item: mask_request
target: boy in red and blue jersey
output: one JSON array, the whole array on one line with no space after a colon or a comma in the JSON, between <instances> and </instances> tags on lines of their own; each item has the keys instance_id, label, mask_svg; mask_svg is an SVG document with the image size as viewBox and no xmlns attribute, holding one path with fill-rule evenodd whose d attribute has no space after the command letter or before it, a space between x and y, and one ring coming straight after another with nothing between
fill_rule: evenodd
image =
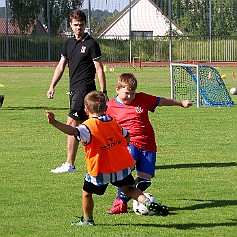
<instances>
[{"instance_id":1,"label":"boy in red and blue jersey","mask_svg":"<svg viewBox=\"0 0 237 237\"><path fill-rule=\"evenodd\" d=\"M118 79L116 87L117 96L107 102L107 108L106 113L117 121L120 126L126 128L130 135L130 142L128 146L128 149L136 162L136 185L140 190L145 191L151 184L151 179L155 174L156 154L157 150L154 130L150 122L148 112L154 112L157 106L180 106L186 108L190 107L192 104L189 100L182 101L150 95L142 92L138 93L136 92L137 86L137 80L133 74L129 73L123 73ZM122 192L122 190L118 187L118 195L113 203L113 207L107 212L110 214L118 214L128 212L127 202L132 198Z\"/></svg>"}]
</instances>

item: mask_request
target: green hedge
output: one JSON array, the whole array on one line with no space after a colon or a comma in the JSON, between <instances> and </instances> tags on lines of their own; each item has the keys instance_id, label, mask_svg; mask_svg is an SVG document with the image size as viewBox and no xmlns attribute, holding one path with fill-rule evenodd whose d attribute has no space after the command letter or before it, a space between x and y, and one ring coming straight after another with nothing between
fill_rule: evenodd
<instances>
[{"instance_id":1,"label":"green hedge","mask_svg":"<svg viewBox=\"0 0 237 237\"><path fill-rule=\"evenodd\" d=\"M9 61L40 61L45 62L49 61L48 54L48 40L47 36L42 37L24 36L17 35L15 36L8 36L9 55L8 53ZM172 40L172 61L188 61L192 60L197 61L210 61L210 41L208 38L188 37L174 37ZM169 61L169 47L170 41L168 37L162 37L154 39L136 40L132 40L132 57L141 57L143 61ZM130 58L130 44L129 40L111 39L97 39L101 47L104 62L129 62ZM212 45L212 61L237 61L237 37L221 38L213 38ZM50 40L50 61L59 61L62 46L66 39L65 37L52 37ZM6 36L0 36L0 61L7 61L6 40Z\"/></svg>"},{"instance_id":2,"label":"green hedge","mask_svg":"<svg viewBox=\"0 0 237 237\"><path fill-rule=\"evenodd\" d=\"M48 38L46 37L39 37L39 38L28 36L9 36L8 38L9 52L9 61L43 61L47 62L48 60ZM50 45L50 61L58 61L60 58L60 56L62 45L65 39L60 37L57 38L51 38ZM0 53L0 57L1 61L5 61L7 60L6 41L6 37L0 36L0 47L1 45Z\"/></svg>"}]
</instances>

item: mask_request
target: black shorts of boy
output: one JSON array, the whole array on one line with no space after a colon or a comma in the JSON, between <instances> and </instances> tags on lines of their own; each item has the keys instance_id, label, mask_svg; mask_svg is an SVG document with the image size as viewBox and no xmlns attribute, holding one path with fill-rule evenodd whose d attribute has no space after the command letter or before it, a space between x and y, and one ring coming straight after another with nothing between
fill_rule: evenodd
<instances>
[{"instance_id":1,"label":"black shorts of boy","mask_svg":"<svg viewBox=\"0 0 237 237\"><path fill-rule=\"evenodd\" d=\"M96 90L96 86L93 84L85 88L85 87L76 91L71 91L70 94L70 108L68 116L76 120L84 121L89 118L88 117L85 112L84 109L84 99L86 95L90 92L94 90Z\"/></svg>"},{"instance_id":2,"label":"black shorts of boy","mask_svg":"<svg viewBox=\"0 0 237 237\"><path fill-rule=\"evenodd\" d=\"M108 184L97 186L92 183L89 182L85 180L84 183L83 190L87 192L88 193L96 194L99 195L103 195L105 192L108 186ZM135 183L135 181L132 175L133 174L130 174L123 179L119 181L113 182L111 184L117 187L127 186L134 185Z\"/></svg>"}]
</instances>

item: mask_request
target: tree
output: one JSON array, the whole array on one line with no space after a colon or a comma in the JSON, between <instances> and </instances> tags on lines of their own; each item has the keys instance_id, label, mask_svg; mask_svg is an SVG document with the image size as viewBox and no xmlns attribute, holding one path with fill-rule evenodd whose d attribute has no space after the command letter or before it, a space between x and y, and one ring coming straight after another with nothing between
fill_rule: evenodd
<instances>
[{"instance_id":1,"label":"tree","mask_svg":"<svg viewBox=\"0 0 237 237\"><path fill-rule=\"evenodd\" d=\"M91 13L91 28L93 35L97 35L100 31L101 30L111 21L118 12L116 9L113 13L109 12L106 10L103 11L98 9L94 10L92 8ZM88 17L88 9L84 9L84 11Z\"/></svg>"},{"instance_id":2,"label":"tree","mask_svg":"<svg viewBox=\"0 0 237 237\"><path fill-rule=\"evenodd\" d=\"M218 36L223 36L236 35L237 31L237 17L236 13L237 9L237 4L236 0L223 1L219 1L215 0L214 2L213 9L213 14L212 18L213 26L213 35Z\"/></svg>"},{"instance_id":3,"label":"tree","mask_svg":"<svg viewBox=\"0 0 237 237\"><path fill-rule=\"evenodd\" d=\"M154 0L154 1L160 8L164 15L169 16L169 3L172 2L172 20L183 33L184 34L195 36L209 36L209 29L210 23L209 8L210 0ZM216 0L211 0L212 6L212 13L211 17L212 25L212 36L222 36L237 35L237 30L236 28L237 24L237 0L228 0L224 1Z\"/></svg>"},{"instance_id":4,"label":"tree","mask_svg":"<svg viewBox=\"0 0 237 237\"><path fill-rule=\"evenodd\" d=\"M82 7L83 0L25 0L8 0L9 6L12 16L13 24L18 26L22 32L29 28L36 20L42 17L46 26L48 27L47 8L47 2L49 3L50 23L50 31L52 35L56 35L59 32L63 22L64 22L66 18L69 23L69 14L71 10Z\"/></svg>"}]
</instances>

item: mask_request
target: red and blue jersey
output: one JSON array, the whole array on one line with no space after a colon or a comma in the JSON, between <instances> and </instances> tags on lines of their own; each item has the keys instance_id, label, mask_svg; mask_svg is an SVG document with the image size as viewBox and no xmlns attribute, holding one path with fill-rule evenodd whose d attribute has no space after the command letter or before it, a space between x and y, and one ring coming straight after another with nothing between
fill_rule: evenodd
<instances>
[{"instance_id":1,"label":"red and blue jersey","mask_svg":"<svg viewBox=\"0 0 237 237\"><path fill-rule=\"evenodd\" d=\"M118 101L116 97L107 102L108 107L106 113L107 114L112 117L118 122L120 126L126 128L130 135L130 143L135 146L143 150L155 152L157 151L155 139L155 135L154 130L151 124L149 119L148 112L153 112L158 105L161 97L158 97L144 93L136 93L134 100L129 104L124 104Z\"/></svg>"}]
</instances>

